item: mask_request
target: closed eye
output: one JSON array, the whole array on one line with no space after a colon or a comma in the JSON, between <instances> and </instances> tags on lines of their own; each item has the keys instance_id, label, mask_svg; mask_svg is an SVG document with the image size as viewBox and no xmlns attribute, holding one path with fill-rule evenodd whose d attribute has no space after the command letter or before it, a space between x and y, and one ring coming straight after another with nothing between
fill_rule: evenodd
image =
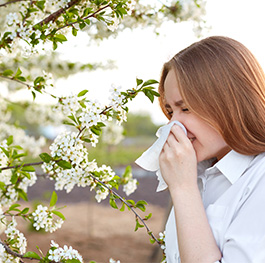
<instances>
[{"instance_id":1,"label":"closed eye","mask_svg":"<svg viewBox=\"0 0 265 263\"><path fill-rule=\"evenodd\" d=\"M169 116L172 116L173 112L169 104L166 104L165 107L166 111Z\"/></svg>"},{"instance_id":2,"label":"closed eye","mask_svg":"<svg viewBox=\"0 0 265 263\"><path fill-rule=\"evenodd\" d=\"M183 112L188 111L190 110L187 108L183 108L182 110Z\"/></svg>"}]
</instances>

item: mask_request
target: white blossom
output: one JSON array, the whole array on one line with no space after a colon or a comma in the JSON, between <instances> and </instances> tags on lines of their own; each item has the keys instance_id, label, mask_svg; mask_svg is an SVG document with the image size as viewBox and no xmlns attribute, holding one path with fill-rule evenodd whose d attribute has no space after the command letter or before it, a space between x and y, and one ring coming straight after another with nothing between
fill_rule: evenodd
<instances>
[{"instance_id":1,"label":"white blossom","mask_svg":"<svg viewBox=\"0 0 265 263\"><path fill-rule=\"evenodd\" d=\"M126 194L128 196L134 192L137 188L137 179L130 179L128 182L128 183L123 186L123 190Z\"/></svg>"},{"instance_id":2,"label":"white blossom","mask_svg":"<svg viewBox=\"0 0 265 263\"><path fill-rule=\"evenodd\" d=\"M0 140L7 138L11 135L13 135L13 142L15 145L19 145L25 150L29 151L32 155L33 157L37 157L42 151L42 147L44 146L46 142L45 138L41 135L37 140L35 137L27 135L25 131L21 128L13 126L15 125L10 125L6 123L2 122L0 122Z\"/></svg>"},{"instance_id":3,"label":"white blossom","mask_svg":"<svg viewBox=\"0 0 265 263\"><path fill-rule=\"evenodd\" d=\"M26 251L27 244L26 239L22 233L18 230L16 229L17 223L14 217L12 217L12 221L8 224L6 230L5 229L5 233L8 239L9 238L14 240L14 243L11 245L14 247L18 250L20 254L24 254Z\"/></svg>"},{"instance_id":4,"label":"white blossom","mask_svg":"<svg viewBox=\"0 0 265 263\"><path fill-rule=\"evenodd\" d=\"M47 232L53 233L51 232L53 232L59 228L61 228L62 225L64 221L61 218L56 220L53 217L53 213L50 211L49 211L48 207L42 205L38 205L37 209L32 213L34 219L33 227L37 230L43 229Z\"/></svg>"},{"instance_id":5,"label":"white blossom","mask_svg":"<svg viewBox=\"0 0 265 263\"><path fill-rule=\"evenodd\" d=\"M76 259L80 261L81 263L83 262L83 258L82 257L77 250L74 249L70 246L64 245L64 247L63 248L59 247L59 245L52 240L51 243L51 247L49 251L49 254L48 259L52 261L58 262L64 260L72 259Z\"/></svg>"},{"instance_id":6,"label":"white blossom","mask_svg":"<svg viewBox=\"0 0 265 263\"><path fill-rule=\"evenodd\" d=\"M106 126L103 131L102 136L102 141L108 144L112 145L116 145L122 141L124 137L123 135L124 129L122 126L117 125L112 122L108 122Z\"/></svg>"},{"instance_id":7,"label":"white blossom","mask_svg":"<svg viewBox=\"0 0 265 263\"><path fill-rule=\"evenodd\" d=\"M6 22L8 26L10 26L14 24L19 23L19 19L17 13L9 13L6 17Z\"/></svg>"},{"instance_id":8,"label":"white blossom","mask_svg":"<svg viewBox=\"0 0 265 263\"><path fill-rule=\"evenodd\" d=\"M165 232L160 232L159 235L159 240L161 243L161 249L164 250L166 249L165 242L165 238L166 232L164 231Z\"/></svg>"},{"instance_id":9,"label":"white blossom","mask_svg":"<svg viewBox=\"0 0 265 263\"><path fill-rule=\"evenodd\" d=\"M109 263L120 263L120 260L117 260L117 261L112 258L110 258L109 261Z\"/></svg>"},{"instance_id":10,"label":"white blossom","mask_svg":"<svg viewBox=\"0 0 265 263\"><path fill-rule=\"evenodd\" d=\"M107 27L110 31L114 32L118 27L120 23L120 19L116 17L114 17L112 21L111 21L109 25L107 25Z\"/></svg>"}]
</instances>

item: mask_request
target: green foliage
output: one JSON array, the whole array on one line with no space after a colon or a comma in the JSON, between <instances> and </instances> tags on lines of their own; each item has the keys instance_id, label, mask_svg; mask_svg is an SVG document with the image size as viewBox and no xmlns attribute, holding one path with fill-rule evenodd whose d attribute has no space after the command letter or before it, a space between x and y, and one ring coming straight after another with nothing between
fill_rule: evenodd
<instances>
[{"instance_id":1,"label":"green foliage","mask_svg":"<svg viewBox=\"0 0 265 263\"><path fill-rule=\"evenodd\" d=\"M131 137L137 137L141 136L154 137L154 135L157 129L158 129L158 125L154 124L152 120L150 115L148 113L138 114L132 113L128 113L127 120L129 120L125 123L123 125L126 132L126 136Z\"/></svg>"},{"instance_id":2,"label":"green foliage","mask_svg":"<svg viewBox=\"0 0 265 263\"><path fill-rule=\"evenodd\" d=\"M57 201L58 197L55 191L53 191L50 202L50 207L55 206L55 205Z\"/></svg>"},{"instance_id":3,"label":"green foliage","mask_svg":"<svg viewBox=\"0 0 265 263\"><path fill-rule=\"evenodd\" d=\"M52 158L49 154L45 153L41 153L39 156L42 160L43 161L47 163L49 163L52 159Z\"/></svg>"},{"instance_id":4,"label":"green foliage","mask_svg":"<svg viewBox=\"0 0 265 263\"><path fill-rule=\"evenodd\" d=\"M29 251L25 253L23 257L26 258L39 259L40 261L41 257L35 252Z\"/></svg>"}]
</instances>

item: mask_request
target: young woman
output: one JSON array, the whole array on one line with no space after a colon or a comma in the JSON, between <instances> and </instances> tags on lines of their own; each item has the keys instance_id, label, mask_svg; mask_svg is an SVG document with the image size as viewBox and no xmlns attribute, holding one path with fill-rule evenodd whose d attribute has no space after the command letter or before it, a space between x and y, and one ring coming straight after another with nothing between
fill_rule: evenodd
<instances>
[{"instance_id":1,"label":"young woman","mask_svg":"<svg viewBox=\"0 0 265 263\"><path fill-rule=\"evenodd\" d=\"M160 155L159 162L162 175L168 186L173 203L173 207L166 226L166 255L168 263L178 262L185 263L211 263L215 262L232 263L265 263L265 75L260 65L250 51L240 43L227 37L210 37L196 43L181 51L165 64L162 73L159 87L161 108L170 121L178 120L187 128L187 137L179 126L174 125Z\"/></svg>"}]
</instances>

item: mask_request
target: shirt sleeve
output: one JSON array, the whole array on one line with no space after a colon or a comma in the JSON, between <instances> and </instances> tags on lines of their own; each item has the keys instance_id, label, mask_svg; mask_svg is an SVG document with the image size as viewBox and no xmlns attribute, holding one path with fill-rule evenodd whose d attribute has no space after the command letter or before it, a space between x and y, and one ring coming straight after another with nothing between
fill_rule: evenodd
<instances>
[{"instance_id":1,"label":"shirt sleeve","mask_svg":"<svg viewBox=\"0 0 265 263\"><path fill-rule=\"evenodd\" d=\"M265 263L265 177L264 173L254 185L248 185L245 194L241 199L235 212L234 217L224 234L224 241L222 251L222 258L220 262L225 263L233 263L237 262L244 263Z\"/></svg>"}]
</instances>

